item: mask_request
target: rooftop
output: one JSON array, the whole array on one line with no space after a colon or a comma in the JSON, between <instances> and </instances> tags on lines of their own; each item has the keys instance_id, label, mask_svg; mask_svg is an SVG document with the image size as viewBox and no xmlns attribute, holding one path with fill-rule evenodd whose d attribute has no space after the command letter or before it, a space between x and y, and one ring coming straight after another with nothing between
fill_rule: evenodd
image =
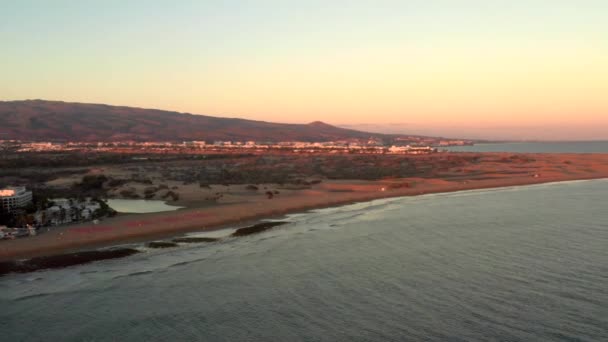
<instances>
[{"instance_id":1,"label":"rooftop","mask_svg":"<svg viewBox=\"0 0 608 342\"><path fill-rule=\"evenodd\" d=\"M26 188L22 186L23 187L8 187L4 189L0 189L0 197L8 197L17 195L22 193L26 191Z\"/></svg>"}]
</instances>

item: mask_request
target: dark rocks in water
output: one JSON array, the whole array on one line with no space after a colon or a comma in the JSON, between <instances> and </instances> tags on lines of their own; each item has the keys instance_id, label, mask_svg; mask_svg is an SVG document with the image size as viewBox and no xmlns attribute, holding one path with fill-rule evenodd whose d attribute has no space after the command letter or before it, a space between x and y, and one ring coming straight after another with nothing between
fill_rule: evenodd
<instances>
[{"instance_id":1,"label":"dark rocks in water","mask_svg":"<svg viewBox=\"0 0 608 342\"><path fill-rule=\"evenodd\" d=\"M147 247L152 248L170 248L179 246L174 242L156 241L154 242L150 242L146 244Z\"/></svg>"},{"instance_id":2,"label":"dark rocks in water","mask_svg":"<svg viewBox=\"0 0 608 342\"><path fill-rule=\"evenodd\" d=\"M283 225L289 223L282 221L275 222L263 222L250 226L242 228L237 229L231 236L235 237L248 235L262 232L270 229L277 226Z\"/></svg>"},{"instance_id":3,"label":"dark rocks in water","mask_svg":"<svg viewBox=\"0 0 608 342\"><path fill-rule=\"evenodd\" d=\"M210 242L214 242L219 240L219 238L199 237L184 237L182 238L176 238L172 240L173 242L178 243L191 243Z\"/></svg>"},{"instance_id":4,"label":"dark rocks in water","mask_svg":"<svg viewBox=\"0 0 608 342\"><path fill-rule=\"evenodd\" d=\"M89 263L95 261L120 258L132 255L138 253L136 249L122 248L120 249L101 250L93 251L87 251L65 254L42 257L37 257L22 261L16 261L0 262L0 275L11 273L26 273L44 269L53 269Z\"/></svg>"}]
</instances>

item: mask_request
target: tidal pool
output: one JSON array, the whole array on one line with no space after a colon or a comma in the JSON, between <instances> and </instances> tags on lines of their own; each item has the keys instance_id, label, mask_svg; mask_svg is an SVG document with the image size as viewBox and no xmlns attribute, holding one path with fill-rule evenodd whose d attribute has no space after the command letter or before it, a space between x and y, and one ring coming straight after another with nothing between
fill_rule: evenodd
<instances>
[{"instance_id":1,"label":"tidal pool","mask_svg":"<svg viewBox=\"0 0 608 342\"><path fill-rule=\"evenodd\" d=\"M118 212L123 213L148 213L170 211L174 211L183 207L168 205L164 201L158 200L143 200L121 199L108 199L107 203L110 207Z\"/></svg>"}]
</instances>

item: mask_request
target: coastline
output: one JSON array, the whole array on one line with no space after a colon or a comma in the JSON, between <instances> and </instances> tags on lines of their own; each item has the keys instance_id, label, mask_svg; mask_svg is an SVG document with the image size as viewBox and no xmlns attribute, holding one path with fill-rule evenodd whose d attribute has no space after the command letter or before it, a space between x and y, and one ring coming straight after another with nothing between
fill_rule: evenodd
<instances>
[{"instance_id":1,"label":"coastline","mask_svg":"<svg viewBox=\"0 0 608 342\"><path fill-rule=\"evenodd\" d=\"M437 179L402 179L411 182L416 182L416 186L382 191L380 187L386 183L378 181L378 191L312 193L308 192L285 198L278 197L271 200L231 204L213 207L182 209L175 211L145 214L129 214L103 220L100 224L86 223L56 228L51 231L32 237L9 241L0 241L0 261L6 261L59 254L172 237L186 233L215 230L238 226L262 220L305 211L371 201L378 199L499 188L608 178L608 169L603 168L585 175L571 175L563 174L536 178L528 176L508 177L489 179L474 179L456 182Z\"/></svg>"}]
</instances>

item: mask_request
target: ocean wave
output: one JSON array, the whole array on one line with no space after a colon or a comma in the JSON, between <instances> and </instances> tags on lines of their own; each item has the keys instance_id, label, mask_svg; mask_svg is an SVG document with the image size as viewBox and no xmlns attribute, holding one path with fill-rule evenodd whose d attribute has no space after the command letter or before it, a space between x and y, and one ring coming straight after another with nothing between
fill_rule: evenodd
<instances>
[{"instance_id":1,"label":"ocean wave","mask_svg":"<svg viewBox=\"0 0 608 342\"><path fill-rule=\"evenodd\" d=\"M14 300L17 301L24 301L26 300L44 297L46 297L54 294L52 293L40 293L36 294L33 294L15 298Z\"/></svg>"},{"instance_id":2,"label":"ocean wave","mask_svg":"<svg viewBox=\"0 0 608 342\"><path fill-rule=\"evenodd\" d=\"M189 260L176 263L170 265L165 268L171 268L183 266L188 265L194 263L200 262L205 260L208 258L199 258L197 259Z\"/></svg>"},{"instance_id":3,"label":"ocean wave","mask_svg":"<svg viewBox=\"0 0 608 342\"><path fill-rule=\"evenodd\" d=\"M158 271L156 270L147 270L145 271L140 271L116 276L112 278L114 280L127 277L134 277L142 275L155 273Z\"/></svg>"}]
</instances>

